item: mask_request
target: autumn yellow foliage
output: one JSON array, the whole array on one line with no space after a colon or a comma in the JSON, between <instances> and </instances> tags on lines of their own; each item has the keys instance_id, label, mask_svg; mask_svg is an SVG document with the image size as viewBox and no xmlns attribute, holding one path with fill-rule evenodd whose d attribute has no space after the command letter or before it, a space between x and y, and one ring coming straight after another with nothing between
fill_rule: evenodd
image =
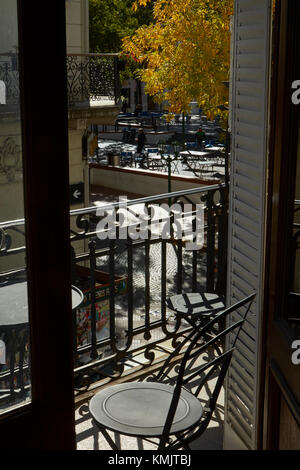
<instances>
[{"instance_id":1,"label":"autumn yellow foliage","mask_svg":"<svg viewBox=\"0 0 300 470\"><path fill-rule=\"evenodd\" d=\"M130 37L123 38L123 50L141 64L139 76L146 84L146 92L158 102L168 101L168 110L174 113L189 112L189 105L192 100L197 100L199 105L209 117L219 112L217 106L228 102L228 91L221 81L229 81L230 57L230 18L233 13L233 0L137 0L134 4L133 8L139 8L153 1L154 22L148 26L142 26Z\"/></svg>"}]
</instances>

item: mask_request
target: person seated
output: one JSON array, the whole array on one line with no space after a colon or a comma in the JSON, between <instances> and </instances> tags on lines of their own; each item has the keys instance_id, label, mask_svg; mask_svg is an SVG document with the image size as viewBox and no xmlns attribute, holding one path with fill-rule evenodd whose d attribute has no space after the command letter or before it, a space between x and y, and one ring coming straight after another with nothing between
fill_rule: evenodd
<instances>
[{"instance_id":1,"label":"person seated","mask_svg":"<svg viewBox=\"0 0 300 470\"><path fill-rule=\"evenodd\" d=\"M195 135L196 139L197 142L199 146L202 146L203 142L203 141L205 138L205 133L200 126L199 128Z\"/></svg>"}]
</instances>

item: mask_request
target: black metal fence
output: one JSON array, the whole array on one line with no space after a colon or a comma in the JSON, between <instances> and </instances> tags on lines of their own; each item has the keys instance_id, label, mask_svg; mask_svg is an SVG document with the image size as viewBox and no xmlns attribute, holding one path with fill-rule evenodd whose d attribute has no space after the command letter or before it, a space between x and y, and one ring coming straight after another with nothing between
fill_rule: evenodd
<instances>
[{"instance_id":1,"label":"black metal fence","mask_svg":"<svg viewBox=\"0 0 300 470\"><path fill-rule=\"evenodd\" d=\"M67 54L66 60L67 72L68 102L70 106L79 105L87 105L91 102L112 100L116 103L120 96L119 59L117 54ZM0 82L0 97L5 96L0 105L0 109L3 113L10 107L19 105L20 96L18 55L12 53L0 54Z\"/></svg>"},{"instance_id":2,"label":"black metal fence","mask_svg":"<svg viewBox=\"0 0 300 470\"><path fill-rule=\"evenodd\" d=\"M74 230L71 239L73 245L80 240L86 240L86 253L74 256L73 282L89 296L90 306L84 305L82 309L85 317L89 333L80 345L81 337L77 341L75 364L75 374L78 391L90 385L93 381L106 377L111 380L130 372L129 364L142 368L148 368L156 359L155 352L165 340L175 341L187 326L181 324L167 308L166 301L169 296L183 292L193 291L214 292L226 295L227 219L227 188L224 184L214 186L149 197L126 202L126 215L133 216L130 221L126 220L118 202L96 209L72 211L72 216L76 218L76 225L81 231ZM173 211L167 212L170 207L181 208L183 217L187 217L192 228L192 234L178 238L172 229L175 221ZM197 209L200 205L204 210L203 238L197 240L196 217ZM155 205L163 209L163 213L155 216L152 209ZM99 285L99 274L107 276L104 286ZM99 230L103 234L106 229L107 239L99 240ZM104 228L103 222L105 218L108 224L112 221L112 226ZM193 237L196 249L189 249ZM136 217L137 213L145 215L142 219ZM86 270L85 276L81 277L82 269ZM129 233L133 228L134 238ZM106 318L106 329L102 326ZM82 325L82 318L76 323ZM103 329L98 331L97 324ZM128 229L124 235L124 226ZM123 282L123 291L119 285Z\"/></svg>"},{"instance_id":3,"label":"black metal fence","mask_svg":"<svg viewBox=\"0 0 300 470\"><path fill-rule=\"evenodd\" d=\"M103 206L70 211L71 221L72 282L84 293L84 301L74 314L74 365L76 392L79 396L93 384L101 379L108 381L130 373L135 366L145 369L156 362L156 351L162 350L162 343L169 339L172 345L188 326L179 322L167 308L166 299L171 295L183 292L199 291L226 294L227 218L228 188L223 184L142 198L137 200L117 202ZM16 340L7 344L7 365L0 370L0 397L13 399L17 393L26 394L30 386L30 377L28 359L29 342L24 346L24 329ZM0 223L0 260L18 259L0 274L0 295L2 286L25 279L24 256L24 220ZM187 222L188 229L181 224L182 236L178 236L178 220ZM200 207L202 211L203 225L196 225ZM0 324L0 339L6 335Z\"/></svg>"},{"instance_id":4,"label":"black metal fence","mask_svg":"<svg viewBox=\"0 0 300 470\"><path fill-rule=\"evenodd\" d=\"M112 100L116 103L120 96L119 59L118 54L67 54L67 80L69 105L73 105L98 101L103 101Z\"/></svg>"},{"instance_id":5,"label":"black metal fence","mask_svg":"<svg viewBox=\"0 0 300 470\"><path fill-rule=\"evenodd\" d=\"M0 54L0 81L2 82L0 85L0 95L1 99L0 104L0 111L3 111L10 107L19 105L20 92L19 79L19 72L18 55L13 53L8 53L6 54Z\"/></svg>"}]
</instances>

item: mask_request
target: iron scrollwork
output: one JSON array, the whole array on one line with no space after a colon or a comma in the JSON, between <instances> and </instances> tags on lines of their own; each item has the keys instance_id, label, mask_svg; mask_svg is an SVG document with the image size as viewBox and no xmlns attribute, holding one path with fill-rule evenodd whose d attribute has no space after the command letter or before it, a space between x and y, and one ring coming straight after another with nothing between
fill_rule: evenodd
<instances>
[{"instance_id":1,"label":"iron scrollwork","mask_svg":"<svg viewBox=\"0 0 300 470\"><path fill-rule=\"evenodd\" d=\"M0 80L4 82L5 86L5 103L3 104L10 106L19 104L20 94L19 79L19 75L18 66L16 66L17 56L8 54L4 60L4 57L0 58Z\"/></svg>"},{"instance_id":2,"label":"iron scrollwork","mask_svg":"<svg viewBox=\"0 0 300 470\"><path fill-rule=\"evenodd\" d=\"M71 244L80 244L84 251L72 252L74 279L71 283L83 282L84 286L77 284L85 293L85 304L77 310L78 318L84 323L77 323L74 360L76 381L76 393L80 395L90 388L94 382L99 380L112 381L124 374L128 375L127 362L138 365L140 372L157 363L157 351L162 354L165 340L175 350L189 327L176 318L172 318L166 308L166 299L170 294L179 293L194 286L201 285L205 289L210 282L214 292L217 288L217 278L221 272L220 239L221 230L226 214L223 205L227 188L222 186L187 191L183 194L169 193L171 202L191 201L193 207L204 193L206 246L201 253L187 253L183 241L172 239L163 239L154 232L154 238L133 240L129 237L123 240L119 237L118 226L120 219L116 220L117 240L100 240L97 236L98 223L108 215L117 205L108 205L101 209L101 217L97 212L97 207L88 209L71 211L70 215L73 220L70 240ZM0 255L6 256L16 254L21 248L11 248L15 243L14 235L24 225L24 221L15 221L2 224L0 235ZM147 210L146 214L151 215L151 206L157 202L166 202L166 194L149 198L146 200ZM134 203L129 200L128 209ZM215 226L208 230L211 223ZM218 244L218 251L213 248Z\"/></svg>"},{"instance_id":3,"label":"iron scrollwork","mask_svg":"<svg viewBox=\"0 0 300 470\"><path fill-rule=\"evenodd\" d=\"M69 54L67 57L67 77L69 104L83 103L92 101L113 100L117 101L116 91L118 90L119 75L118 68L118 60L117 56L113 55L98 54L92 55L75 55Z\"/></svg>"}]
</instances>

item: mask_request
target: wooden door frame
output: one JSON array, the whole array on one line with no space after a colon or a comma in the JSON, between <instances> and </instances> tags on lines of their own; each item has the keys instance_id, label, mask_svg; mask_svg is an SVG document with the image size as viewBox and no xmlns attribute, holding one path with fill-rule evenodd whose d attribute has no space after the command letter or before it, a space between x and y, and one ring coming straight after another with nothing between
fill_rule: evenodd
<instances>
[{"instance_id":1,"label":"wooden door frame","mask_svg":"<svg viewBox=\"0 0 300 470\"><path fill-rule=\"evenodd\" d=\"M300 399L293 395L293 391L299 389L296 368L285 360L291 355L290 345L292 341L291 332L282 314L287 307L287 296L290 278L289 269L289 262L291 258L291 243L289 243L293 218L294 198L295 190L294 179L297 157L299 107L292 104L292 82L300 77L300 62L296 62L294 58L299 57L300 49L300 39L296 26L299 21L299 5L296 0L281 1L277 2L274 27L274 45L271 100L271 121L269 149L269 164L268 205L265 281L263 343L262 358L263 366L262 370L260 395L261 411L259 425L259 438L258 447L265 449L274 449L278 448L280 411L280 395L283 389L287 389L287 396L292 397L288 404L292 413L291 404L293 399Z\"/></svg>"},{"instance_id":2,"label":"wooden door frame","mask_svg":"<svg viewBox=\"0 0 300 470\"><path fill-rule=\"evenodd\" d=\"M44 13L41 2L36 0L18 0L21 97L22 139L24 195L28 280L28 296L30 331L32 402L12 412L0 416L1 449L75 449L75 430L73 376L71 295L69 208L68 116L66 62L66 34L65 1L53 0Z\"/></svg>"}]
</instances>

